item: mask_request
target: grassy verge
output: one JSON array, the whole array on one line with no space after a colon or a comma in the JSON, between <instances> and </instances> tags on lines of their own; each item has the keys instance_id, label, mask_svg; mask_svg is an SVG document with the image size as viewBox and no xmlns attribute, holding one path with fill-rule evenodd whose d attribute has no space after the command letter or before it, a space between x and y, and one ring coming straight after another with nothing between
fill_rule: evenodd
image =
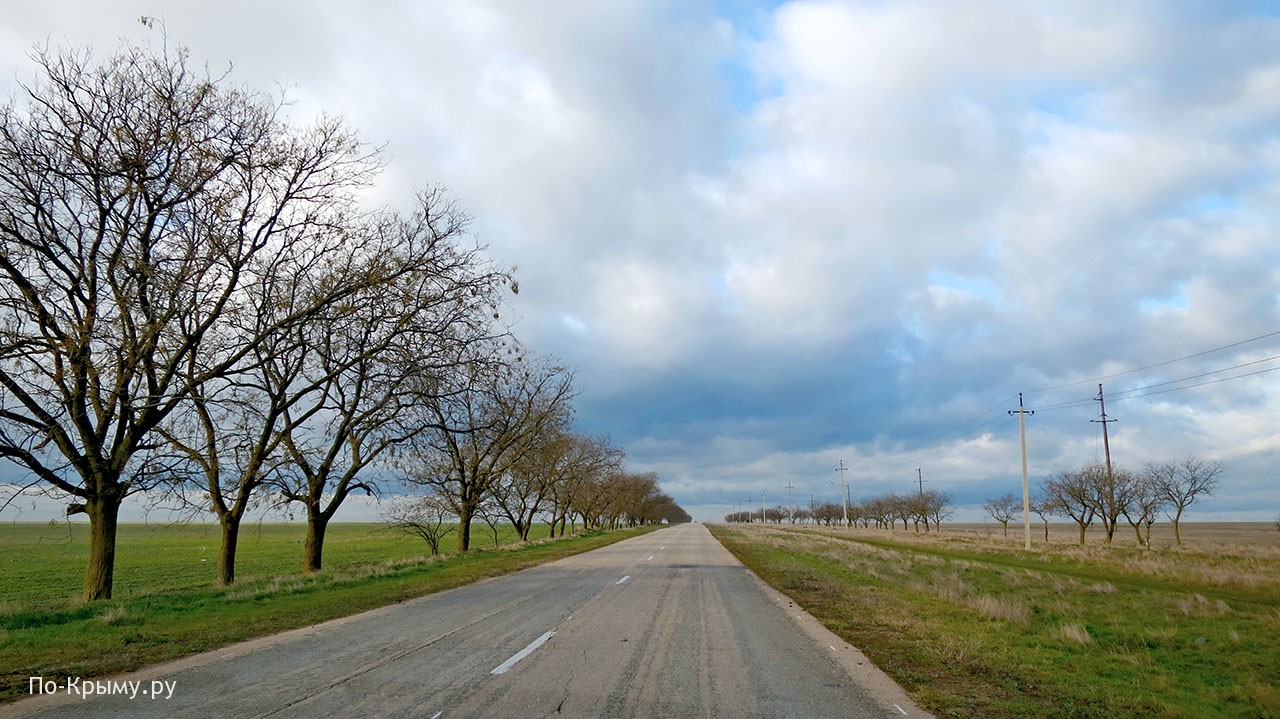
<instances>
[{"instance_id":1,"label":"grassy verge","mask_svg":"<svg viewBox=\"0 0 1280 719\"><path fill-rule=\"evenodd\" d=\"M110 601L82 604L66 598L60 588L53 603L37 609L31 604L42 591L29 583L7 601L0 617L0 703L26 697L28 677L39 676L60 681L63 676L97 678L263 636L348 615L518 570L598 548L654 529L644 528L603 533L591 532L564 539L469 552L440 559L412 556L357 560L340 565L327 556L329 569L315 575L256 575L227 588L216 587L211 580L172 579L161 572L166 563L185 563L183 552L141 551L138 545L122 544L122 557L131 554L155 582L134 582ZM406 546L421 552L423 546L400 535L370 533L369 525L349 531L352 555L364 555L357 537L368 535L368 543L395 542L404 556ZM270 556L287 553L270 541L263 551ZM0 574L18 574L16 557ZM185 528L172 528L181 547ZM50 584L60 585L66 578L49 575ZM164 543L162 531L153 539L158 547ZM284 543L290 557L295 548L290 540Z\"/></svg>"},{"instance_id":2,"label":"grassy verge","mask_svg":"<svg viewBox=\"0 0 1280 719\"><path fill-rule=\"evenodd\" d=\"M1130 550L1041 547L1036 553L963 539L915 538L902 533L790 531L780 528L718 526L712 531L731 551L769 583L788 594L839 635L861 649L908 690L918 703L944 717L1280 717L1280 641L1280 563L1272 550L1151 553Z\"/></svg>"}]
</instances>

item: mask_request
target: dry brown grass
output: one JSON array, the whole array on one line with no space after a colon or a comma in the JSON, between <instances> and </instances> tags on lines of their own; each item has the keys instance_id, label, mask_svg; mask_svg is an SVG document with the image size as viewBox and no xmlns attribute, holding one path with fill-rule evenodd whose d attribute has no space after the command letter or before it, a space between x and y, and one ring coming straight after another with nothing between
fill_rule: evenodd
<instances>
[{"instance_id":1,"label":"dry brown grass","mask_svg":"<svg viewBox=\"0 0 1280 719\"><path fill-rule=\"evenodd\" d=\"M1092 643L1093 639L1083 625L1075 623L1061 625L1058 630L1058 634L1062 639L1084 645Z\"/></svg>"},{"instance_id":2,"label":"dry brown grass","mask_svg":"<svg viewBox=\"0 0 1280 719\"><path fill-rule=\"evenodd\" d=\"M987 595L980 595L969 600L968 605L983 616L989 619L1008 622L1024 626L1028 624L1030 616L1030 608L1024 604L1010 601Z\"/></svg>"},{"instance_id":3,"label":"dry brown grass","mask_svg":"<svg viewBox=\"0 0 1280 719\"><path fill-rule=\"evenodd\" d=\"M1194 594L1189 597L1179 598L1172 603L1184 616L1220 616L1228 614L1232 611L1229 605L1221 599L1210 600L1199 594Z\"/></svg>"},{"instance_id":4,"label":"dry brown grass","mask_svg":"<svg viewBox=\"0 0 1280 719\"><path fill-rule=\"evenodd\" d=\"M1066 561L1084 566L1101 567L1122 574L1228 590L1265 591L1280 585L1280 534L1268 523L1183 524L1184 547L1177 547L1169 543L1162 544L1153 531L1153 549L1139 547L1132 537L1118 532L1114 544L1103 544L1101 532L1091 532L1086 545L1076 545L1072 525L1052 525L1051 542L1045 543L1039 534L1033 536L1033 553L1028 559L1050 564ZM785 534L788 530L888 540L896 544L962 551L980 555L1007 556L1011 552L1023 552L1021 536L1007 538L983 525L951 525L940 534L898 530L850 529L804 525L775 527L769 530ZM1075 580L1050 573L1047 578L1037 576L1033 570L1025 570L1025 577L1051 582L1063 582L1061 589L1075 589ZM857 551L884 559L883 549L862 545ZM1091 592L1108 593L1116 590L1103 583L1089 588ZM828 537L821 539L837 550L844 542ZM925 563L935 561L931 556L914 556L912 562ZM964 567L964 560L950 560L951 565Z\"/></svg>"}]
</instances>

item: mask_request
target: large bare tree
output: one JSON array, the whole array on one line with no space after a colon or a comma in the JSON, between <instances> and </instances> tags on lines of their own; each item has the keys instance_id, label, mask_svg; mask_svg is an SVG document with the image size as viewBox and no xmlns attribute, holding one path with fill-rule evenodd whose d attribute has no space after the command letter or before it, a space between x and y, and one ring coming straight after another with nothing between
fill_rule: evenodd
<instances>
[{"instance_id":1,"label":"large bare tree","mask_svg":"<svg viewBox=\"0 0 1280 719\"><path fill-rule=\"evenodd\" d=\"M263 328L244 321L241 289L269 272L282 246L342 220L343 205L329 203L366 180L377 163L339 123L324 122L309 132L293 132L276 116L280 103L189 67L186 51L128 47L99 63L86 52L36 55L42 77L0 108L0 385L0 455L30 470L33 483L79 498L67 511L89 514L90 542L84 589L85 600L111 597L117 517L123 500L166 476L151 469L160 444L154 431L200 385L237 370L251 355Z\"/></svg>"},{"instance_id":2,"label":"large bare tree","mask_svg":"<svg viewBox=\"0 0 1280 719\"><path fill-rule=\"evenodd\" d=\"M284 409L279 434L289 465L274 483L286 500L302 504L308 525L303 572L320 570L326 527L342 503L353 491L378 491L367 471L377 466L389 474L393 453L425 431L446 425L423 409L448 400L458 379L485 360L488 349L499 343L502 330L495 324L503 288L513 283L508 273L497 270L465 236L467 217L438 190L420 194L418 210L411 216L383 215L358 231L365 237L378 238L346 266L321 274L321 286L359 282L363 289L302 330L304 339L274 361L264 364L274 386L314 388Z\"/></svg>"},{"instance_id":3,"label":"large bare tree","mask_svg":"<svg viewBox=\"0 0 1280 719\"><path fill-rule=\"evenodd\" d=\"M434 400L423 405L430 430L421 434L415 443L414 462L417 468L407 473L409 482L429 486L450 499L459 522L457 551L470 549L471 523L482 504L492 499L495 486L520 461L549 438L553 438L567 424L573 395L571 371L538 360L515 356L508 362L473 363L467 372L459 374L451 390L438 392Z\"/></svg>"}]
</instances>

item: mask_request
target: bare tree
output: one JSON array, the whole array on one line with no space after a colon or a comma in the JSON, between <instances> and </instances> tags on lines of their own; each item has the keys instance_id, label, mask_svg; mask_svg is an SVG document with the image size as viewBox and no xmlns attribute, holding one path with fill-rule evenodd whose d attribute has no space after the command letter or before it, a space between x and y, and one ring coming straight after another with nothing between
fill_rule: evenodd
<instances>
[{"instance_id":1,"label":"bare tree","mask_svg":"<svg viewBox=\"0 0 1280 719\"><path fill-rule=\"evenodd\" d=\"M90 543L84 590L85 600L108 598L112 593L117 515L124 498L173 477L161 463L156 429L201 383L221 377L243 364L259 338L240 322L241 291L300 226L340 220L344 191L365 182L377 164L339 123L322 122L312 134L289 132L277 117L278 102L188 68L186 50L124 48L103 63L95 63L87 52L36 55L44 79L23 89L23 103L12 100L0 110L0 309L0 455L30 470L39 484L80 499L67 509L90 516Z\"/></svg>"},{"instance_id":2,"label":"bare tree","mask_svg":"<svg viewBox=\"0 0 1280 719\"><path fill-rule=\"evenodd\" d=\"M941 534L943 521L950 518L953 512L951 494L938 490L931 490L924 493L924 500L927 518L932 522L936 530Z\"/></svg>"},{"instance_id":3,"label":"bare tree","mask_svg":"<svg viewBox=\"0 0 1280 719\"><path fill-rule=\"evenodd\" d=\"M1046 503L1077 523L1079 531L1079 544L1085 544L1086 531L1097 516L1093 484L1089 482L1082 471L1056 470L1044 479L1042 487Z\"/></svg>"},{"instance_id":4,"label":"bare tree","mask_svg":"<svg viewBox=\"0 0 1280 719\"><path fill-rule=\"evenodd\" d=\"M412 474L412 481L435 488L451 500L459 520L458 551L469 550L471 521L482 503L491 499L495 484L555 429L562 428L567 421L572 395L572 374L564 368L528 359L515 359L512 363L470 364L467 371L457 375L455 385L422 406L432 427L415 442L413 456L424 468Z\"/></svg>"},{"instance_id":5,"label":"bare tree","mask_svg":"<svg viewBox=\"0 0 1280 719\"><path fill-rule=\"evenodd\" d=\"M1180 521L1187 508L1198 498L1203 495L1212 495L1218 485L1218 478L1226 468L1220 461L1204 460L1194 456L1189 456L1177 462L1153 463L1146 466L1147 472L1162 494L1171 513L1167 513L1173 525L1176 543L1181 547Z\"/></svg>"},{"instance_id":6,"label":"bare tree","mask_svg":"<svg viewBox=\"0 0 1280 719\"><path fill-rule=\"evenodd\" d=\"M1161 488L1158 477L1151 473L1149 466L1146 470L1134 477L1130 499L1123 512L1127 522L1134 528L1138 544L1150 548L1150 527L1157 521L1162 510L1167 505L1167 499Z\"/></svg>"},{"instance_id":7,"label":"bare tree","mask_svg":"<svg viewBox=\"0 0 1280 719\"><path fill-rule=\"evenodd\" d=\"M1049 518L1059 511L1056 503L1047 496L1037 496L1032 498L1031 507L1031 511L1037 514L1042 522L1044 541L1049 543Z\"/></svg>"},{"instance_id":8,"label":"bare tree","mask_svg":"<svg viewBox=\"0 0 1280 719\"><path fill-rule=\"evenodd\" d=\"M590 490L597 478L614 471L621 471L626 455L620 448L613 447L607 437L589 437L578 435L569 435L563 467L563 476L550 486L550 536L556 536L557 524L560 536L564 535L566 523L572 523L579 503L581 493Z\"/></svg>"},{"instance_id":9,"label":"bare tree","mask_svg":"<svg viewBox=\"0 0 1280 719\"><path fill-rule=\"evenodd\" d=\"M424 495L399 497L391 501L388 506L382 513L383 518L392 528L405 531L421 538L427 543L431 556L440 554L440 543L443 538L456 531L457 527L448 500L434 493Z\"/></svg>"},{"instance_id":10,"label":"bare tree","mask_svg":"<svg viewBox=\"0 0 1280 719\"><path fill-rule=\"evenodd\" d=\"M1017 514L1021 508L1021 500L1012 493L1007 493L999 497L984 502L983 508L992 518L1002 524L1004 537L1008 537L1007 530L1008 524Z\"/></svg>"},{"instance_id":11,"label":"bare tree","mask_svg":"<svg viewBox=\"0 0 1280 719\"><path fill-rule=\"evenodd\" d=\"M1078 473L1079 478L1088 486L1089 491L1086 497L1092 504L1095 516L1099 519L1103 527L1107 544L1112 544L1119 518L1129 510L1137 490L1137 479L1135 474L1125 469L1117 467L1111 469L1100 463L1095 462L1084 466Z\"/></svg>"},{"instance_id":12,"label":"bare tree","mask_svg":"<svg viewBox=\"0 0 1280 719\"><path fill-rule=\"evenodd\" d=\"M522 541L527 541L534 520L553 499L557 486L570 481L576 469L577 452L573 436L562 427L548 425L544 434L513 462L508 472L494 484L493 493L496 505L511 523Z\"/></svg>"},{"instance_id":13,"label":"bare tree","mask_svg":"<svg viewBox=\"0 0 1280 719\"><path fill-rule=\"evenodd\" d=\"M313 385L316 390L284 411L280 433L291 471L275 482L279 494L305 508L308 530L304 551L304 573L321 569L323 544L327 526L343 501L354 491L378 492L365 471L379 464L389 471L394 452L424 432L443 426L419 410L450 391L451 383L484 355L496 340L493 322L508 274L494 269L477 248L465 242L465 216L437 190L420 195L418 211L413 216L381 215L359 230L362 236L375 239L370 252L320 274L341 285L349 273L364 279L361 291L302 329L303 340L292 347L297 353L266 364L275 384Z\"/></svg>"}]
</instances>

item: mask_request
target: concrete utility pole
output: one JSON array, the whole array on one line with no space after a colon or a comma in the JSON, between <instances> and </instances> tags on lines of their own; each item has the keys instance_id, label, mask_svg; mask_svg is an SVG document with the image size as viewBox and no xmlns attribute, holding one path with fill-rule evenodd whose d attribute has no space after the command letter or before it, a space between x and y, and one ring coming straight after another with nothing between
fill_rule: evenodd
<instances>
[{"instance_id":1,"label":"concrete utility pole","mask_svg":"<svg viewBox=\"0 0 1280 719\"><path fill-rule=\"evenodd\" d=\"M788 515L789 523L794 525L794 516L792 498L792 493L793 485L789 477L788 483L786 486L787 491Z\"/></svg>"},{"instance_id":2,"label":"concrete utility pole","mask_svg":"<svg viewBox=\"0 0 1280 719\"><path fill-rule=\"evenodd\" d=\"M848 469L843 466L843 461L840 460L839 465L836 471L840 473L841 481L842 511L844 526L848 527L848 501L847 494L845 489L846 485L844 472Z\"/></svg>"},{"instance_id":3,"label":"concrete utility pole","mask_svg":"<svg viewBox=\"0 0 1280 719\"><path fill-rule=\"evenodd\" d=\"M1024 538L1024 545L1027 550L1031 550L1031 533L1029 487L1026 437L1025 428L1025 415L1034 414L1034 411L1025 410L1023 406L1023 395L1019 392L1019 409L1015 411L1008 411L1010 415L1017 414L1019 419L1021 446L1021 462L1023 490Z\"/></svg>"}]
</instances>

